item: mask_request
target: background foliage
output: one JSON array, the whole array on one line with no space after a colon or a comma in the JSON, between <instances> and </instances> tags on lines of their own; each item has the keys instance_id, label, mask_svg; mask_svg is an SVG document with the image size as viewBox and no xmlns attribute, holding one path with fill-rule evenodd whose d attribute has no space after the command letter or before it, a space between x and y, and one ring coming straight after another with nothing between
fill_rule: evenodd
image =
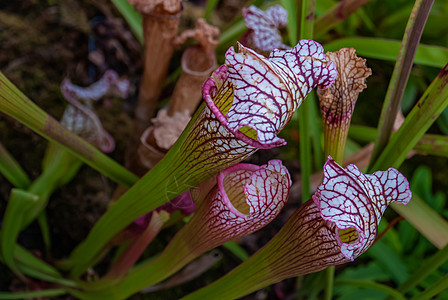
<instances>
[{"instance_id":1,"label":"background foliage","mask_svg":"<svg viewBox=\"0 0 448 300\"><path fill-rule=\"evenodd\" d=\"M141 69L140 50L141 35L140 24L124 1L113 1L118 10L107 1L81 2L69 0L50 0L0 4L0 70L41 108L56 118L60 117L65 106L59 90L59 84L66 75L83 85L87 85L100 75L100 69L87 59L95 46L103 49L109 67L129 76L133 85L137 86ZM429 241L412 225L392 210L388 210L379 230L386 232L376 244L353 264L342 266L336 270L334 289L335 299L382 299L398 291L408 298L427 299L422 292L432 288L434 283L441 282L442 290L447 287L448 257L446 246L441 251ZM373 74L367 81L368 87L359 97L352 120L352 129L346 151L346 157L354 153L369 142L374 141L383 103L406 25L415 1L405 0L384 1L372 0L345 20L327 29L315 30L313 38L322 43L327 51L334 51L344 47L354 47L359 56L366 58ZM33 224L19 235L19 243L25 248L50 260L66 256L84 238L94 222L104 211L116 184L89 167L83 166L72 182L56 191L46 211L48 217L50 242L41 242L39 225ZM436 0L426 24L401 104L405 117L448 61L448 1ZM410 181L413 193L446 220L448 216L447 196L448 148L445 139L437 156L417 153L405 161L400 169ZM292 192L290 202L281 216L264 230L240 241L221 247L224 259L195 281L169 290L143 296L149 299L175 299L218 278L260 247L281 227L288 215L302 201L300 192ZM240 14L241 6L231 1L186 2L181 24L185 28L191 27L197 17L202 16L221 28L221 44L217 47L219 63L223 63L224 52L230 45L234 45L246 28ZM40 173L46 142L23 125L2 114L0 118L0 141L19 163L31 179L35 179ZM125 103L111 98L96 108L105 124L106 129L114 135L118 147L111 157L121 163L131 125L132 109L136 102L136 92ZM304 147L299 130L299 113L280 135L288 141L288 146L269 151L261 151L250 160L255 163L264 163L272 157L281 156L298 183L300 174L305 175L299 158ZM295 299L316 299L324 295L325 274L318 273L301 278L291 279L257 293L259 297L282 298L282 294ZM309 133L311 137L312 161L310 173L319 171L324 160L323 154L317 150L321 141L319 116L315 97L310 95ZM296 39L300 34L299 1L258 1L246 1L243 5L255 4L264 8L280 2L290 12L289 31L284 34L285 41ZM0 290L24 291L24 287L6 267L1 265ZM173 85L179 74L179 62L175 54L165 86L161 107L167 102ZM448 134L448 111L446 108L427 132L444 137ZM164 231L147 252L145 257L150 257L160 251L179 226ZM0 211L5 210L12 184L0 176ZM339 2L329 0L315 0L316 21ZM435 260L436 269L427 270L429 276L417 280L415 285L408 284L415 274L423 274L422 268ZM95 25L106 20L115 20L104 25L107 34L96 29ZM438 294L437 299L448 299L448 291ZM135 34L135 38L122 37L130 30ZM128 24L119 24L123 18L133 21ZM112 40L118 47L107 48Z\"/></svg>"}]
</instances>

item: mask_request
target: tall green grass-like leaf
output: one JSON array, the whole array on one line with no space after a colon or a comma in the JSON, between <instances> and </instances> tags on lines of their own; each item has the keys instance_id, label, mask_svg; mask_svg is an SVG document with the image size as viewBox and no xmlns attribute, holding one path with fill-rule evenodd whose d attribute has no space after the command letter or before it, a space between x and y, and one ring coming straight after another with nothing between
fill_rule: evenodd
<instances>
[{"instance_id":1,"label":"tall green grass-like leaf","mask_svg":"<svg viewBox=\"0 0 448 300\"><path fill-rule=\"evenodd\" d=\"M327 31L334 26L340 22L346 20L349 16L355 12L371 0L365 0L351 1L343 0L329 10L322 16L316 21L315 27L316 35L318 36Z\"/></svg>"},{"instance_id":2,"label":"tall green grass-like leaf","mask_svg":"<svg viewBox=\"0 0 448 300\"><path fill-rule=\"evenodd\" d=\"M431 155L443 157L448 157L448 136L433 134L424 134L423 136L417 143L413 149L421 154L427 155ZM373 142L377 135L377 130L371 127L356 125L351 125L349 132L349 136L357 141L362 142Z\"/></svg>"},{"instance_id":3,"label":"tall green grass-like leaf","mask_svg":"<svg viewBox=\"0 0 448 300\"><path fill-rule=\"evenodd\" d=\"M371 170L376 170L389 167L399 167L404 160L409 152L418 142L440 114L448 105L448 65L446 65L434 80L408 115L400 128L393 136L378 158L373 164Z\"/></svg>"},{"instance_id":4,"label":"tall green grass-like leaf","mask_svg":"<svg viewBox=\"0 0 448 300\"><path fill-rule=\"evenodd\" d=\"M371 281L363 280L337 280L335 285L348 285L356 287L360 287L380 291L384 293L394 297L394 299L406 300L404 299L406 299L404 295L398 291L386 285L377 283Z\"/></svg>"},{"instance_id":5,"label":"tall green grass-like leaf","mask_svg":"<svg viewBox=\"0 0 448 300\"><path fill-rule=\"evenodd\" d=\"M440 250L435 254L424 261L419 268L412 273L398 288L398 292L405 293L409 291L414 287L448 260L448 243L444 248Z\"/></svg>"},{"instance_id":6,"label":"tall green grass-like leaf","mask_svg":"<svg viewBox=\"0 0 448 300\"><path fill-rule=\"evenodd\" d=\"M127 0L112 0L112 1L119 11L123 16L128 23L135 36L140 43L143 44L144 39L143 38L142 17L141 16Z\"/></svg>"},{"instance_id":7,"label":"tall green grass-like leaf","mask_svg":"<svg viewBox=\"0 0 448 300\"><path fill-rule=\"evenodd\" d=\"M207 22L211 21L210 20L211 15L216 8L217 5L219 1L217 0L207 0L207 1L204 13L204 17Z\"/></svg>"},{"instance_id":8,"label":"tall green grass-like leaf","mask_svg":"<svg viewBox=\"0 0 448 300\"><path fill-rule=\"evenodd\" d=\"M406 210L399 206L392 206L396 211L408 221L435 246L440 249L448 244L448 222L443 217L430 207L422 200L418 196L414 195Z\"/></svg>"},{"instance_id":9,"label":"tall green grass-like leaf","mask_svg":"<svg viewBox=\"0 0 448 300\"><path fill-rule=\"evenodd\" d=\"M33 269L52 277L58 278L62 278L62 276L56 269L45 262L41 260L29 252L19 245L16 245L14 249L14 257L18 265L23 267L24 266L28 267L29 269Z\"/></svg>"},{"instance_id":10,"label":"tall green grass-like leaf","mask_svg":"<svg viewBox=\"0 0 448 300\"><path fill-rule=\"evenodd\" d=\"M372 169L388 167L389 166L399 166L404 160L408 152L413 148L429 127L448 104L447 100L448 96L446 87L447 81L447 66L445 66L414 108L408 116L405 122L398 132L394 134L391 140L379 158L375 163ZM447 242L444 238L446 231L446 222L437 214L427 214L421 213L429 210L422 210L420 206L426 206L421 201L413 200L410 206L403 209L397 206L394 208L407 218L416 227L426 231L429 235L437 235L431 241L442 248ZM434 217L438 217L438 221L434 221ZM440 230L433 230L436 226ZM421 225L426 223L426 226Z\"/></svg>"},{"instance_id":11,"label":"tall green grass-like leaf","mask_svg":"<svg viewBox=\"0 0 448 300\"><path fill-rule=\"evenodd\" d=\"M341 48L348 47L355 48L357 53L362 56L396 62L400 49L401 42L397 40L363 37L356 37L354 38L344 38L333 41L324 45L324 48L328 51L336 51ZM448 60L448 49L444 47L420 44L417 48L414 59L414 63L427 66L442 68Z\"/></svg>"},{"instance_id":12,"label":"tall green grass-like leaf","mask_svg":"<svg viewBox=\"0 0 448 300\"><path fill-rule=\"evenodd\" d=\"M301 168L302 190L302 199L307 199L311 196L310 185L310 180L312 163L311 152L311 146L310 128L311 118L318 117L310 115L313 112L311 107L313 104L306 100L298 111L299 120L300 142L300 160ZM289 18L287 27L292 29L292 26L296 25L298 29L298 39L311 39L313 36L314 18L315 0L300 0L298 7L298 14L293 10L294 15L296 21L289 26ZM294 7L294 1L289 1L288 6L290 7ZM294 37L292 33L290 37ZM315 97L310 98L315 100Z\"/></svg>"},{"instance_id":13,"label":"tall green grass-like leaf","mask_svg":"<svg viewBox=\"0 0 448 300\"><path fill-rule=\"evenodd\" d=\"M45 208L51 195L56 189L70 181L78 171L82 164L82 162L70 153L61 147L51 142L47 150L46 157L44 161L44 166L42 174L32 183L27 191L39 197L38 200L32 210L28 212L23 221L23 227L29 225Z\"/></svg>"},{"instance_id":14,"label":"tall green grass-like leaf","mask_svg":"<svg viewBox=\"0 0 448 300\"><path fill-rule=\"evenodd\" d=\"M247 29L243 19L240 19L237 21L226 30L221 33L220 38L220 43L217 47L217 51L223 51L227 49L230 42L231 42L244 33Z\"/></svg>"},{"instance_id":15,"label":"tall green grass-like leaf","mask_svg":"<svg viewBox=\"0 0 448 300\"><path fill-rule=\"evenodd\" d=\"M42 280L49 282L56 283L60 284L64 286L75 287L76 285L75 283L67 279L64 279L60 273L53 267L48 264L27 251L18 244L14 244L13 254L14 258L14 262L15 266L19 272L24 274L30 277ZM0 254L0 262L6 264L5 258ZM0 234L0 236L4 234Z\"/></svg>"},{"instance_id":16,"label":"tall green grass-like leaf","mask_svg":"<svg viewBox=\"0 0 448 300\"><path fill-rule=\"evenodd\" d=\"M288 11L288 21L287 25L288 33L289 40L291 45L295 45L297 43L299 39L299 35L298 30L299 20L297 14L297 8L296 1L292 0L282 0L281 3L284 8Z\"/></svg>"},{"instance_id":17,"label":"tall green grass-like leaf","mask_svg":"<svg viewBox=\"0 0 448 300\"><path fill-rule=\"evenodd\" d=\"M423 300L430 299L448 288L448 274L447 274L433 284L423 292L420 294L412 298L411 300Z\"/></svg>"},{"instance_id":18,"label":"tall green grass-like leaf","mask_svg":"<svg viewBox=\"0 0 448 300\"><path fill-rule=\"evenodd\" d=\"M16 241L22 225L25 216L28 211L33 208L38 199L38 197L25 191L18 189L13 189L3 218L1 236L0 234L1 248L1 254L6 265L18 276L22 277L22 274L17 266L14 258L14 254L16 245Z\"/></svg>"},{"instance_id":19,"label":"tall green grass-like leaf","mask_svg":"<svg viewBox=\"0 0 448 300\"><path fill-rule=\"evenodd\" d=\"M376 140L374 150L371 159L371 166L384 149L392 133L392 129L409 76L413 63L415 54L425 25L434 0L417 0L412 11L405 31L397 61L395 65L383 105L381 115L379 120L378 129L380 133Z\"/></svg>"}]
</instances>

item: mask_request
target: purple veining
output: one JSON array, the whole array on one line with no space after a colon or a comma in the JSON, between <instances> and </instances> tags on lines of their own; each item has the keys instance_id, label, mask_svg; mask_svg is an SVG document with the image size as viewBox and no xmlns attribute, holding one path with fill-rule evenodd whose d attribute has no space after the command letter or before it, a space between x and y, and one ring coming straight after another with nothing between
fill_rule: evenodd
<instances>
[{"instance_id":1,"label":"purple veining","mask_svg":"<svg viewBox=\"0 0 448 300\"><path fill-rule=\"evenodd\" d=\"M192 214L196 207L195 203L190 195L189 190L168 202L159 207L155 211L157 212L164 211L171 214L178 210L185 216ZM131 231L138 232L142 232L148 225L151 219L152 211L135 220L133 224L131 224Z\"/></svg>"},{"instance_id":2,"label":"purple veining","mask_svg":"<svg viewBox=\"0 0 448 300\"><path fill-rule=\"evenodd\" d=\"M199 203L192 217L176 235L165 249L163 253L169 253L173 251L184 253L189 256L194 255L191 259L224 243L237 238L254 232L264 227L276 217L288 200L289 189L291 185L291 179L288 171L280 160L270 160L267 165L260 166L242 163L229 167L217 176L215 185L205 188L208 192L204 198L197 193L192 194L203 199L193 199ZM175 258L181 260L181 256Z\"/></svg>"},{"instance_id":3,"label":"purple veining","mask_svg":"<svg viewBox=\"0 0 448 300\"><path fill-rule=\"evenodd\" d=\"M273 50L269 58L264 57L254 51L239 44L239 50L237 54L231 46L226 54L226 63L217 69L203 85L203 96L208 106L222 124L238 138L252 146L265 149L287 144L284 140L277 137L277 133L284 128L291 118L294 112L314 87L318 86L324 89L331 85L336 76L335 64L330 61L326 60L323 47L315 41L309 40L301 40L296 47L289 50ZM233 102L231 107L221 107L222 97L231 97L233 91Z\"/></svg>"},{"instance_id":4,"label":"purple veining","mask_svg":"<svg viewBox=\"0 0 448 300\"><path fill-rule=\"evenodd\" d=\"M352 260L367 250L374 242L380 220L387 206L392 202L407 204L412 196L407 179L394 168L390 168L386 171L378 171L370 175L361 173L355 165L350 165L344 168L338 165L330 156L324 167L324 179L312 198L319 209L323 219L336 224L336 238L343 254L348 259ZM341 232L345 230L352 231L352 236L357 236L357 238L348 242L342 240Z\"/></svg>"},{"instance_id":5,"label":"purple veining","mask_svg":"<svg viewBox=\"0 0 448 300\"><path fill-rule=\"evenodd\" d=\"M281 35L279 29L283 28L286 26L288 19L288 12L280 5L273 6L264 11L252 5L248 8L243 8L242 13L245 22L249 30L244 36L243 45L252 46L257 50L268 53L274 49L289 49L290 47L284 44L283 44Z\"/></svg>"},{"instance_id":6,"label":"purple veining","mask_svg":"<svg viewBox=\"0 0 448 300\"><path fill-rule=\"evenodd\" d=\"M130 87L128 79L121 79L115 71L111 70L107 70L100 80L87 87L80 87L75 85L67 78L61 83L61 90L64 97L70 104L65 111L61 122L65 127L99 147L102 151L107 153L113 151L115 144L114 140L110 134L104 130L100 120L93 110L93 106L92 102L97 100L107 95L112 95L123 98L127 96Z\"/></svg>"},{"instance_id":7,"label":"purple veining","mask_svg":"<svg viewBox=\"0 0 448 300\"><path fill-rule=\"evenodd\" d=\"M201 203L189 226L199 228L197 234L205 236L201 238L209 239L214 247L224 242L253 232L263 227L273 220L282 209L288 198L291 181L289 173L279 160L270 160L267 165L259 166L248 164L238 164L228 168L217 176L217 186L211 190L205 199Z\"/></svg>"}]
</instances>

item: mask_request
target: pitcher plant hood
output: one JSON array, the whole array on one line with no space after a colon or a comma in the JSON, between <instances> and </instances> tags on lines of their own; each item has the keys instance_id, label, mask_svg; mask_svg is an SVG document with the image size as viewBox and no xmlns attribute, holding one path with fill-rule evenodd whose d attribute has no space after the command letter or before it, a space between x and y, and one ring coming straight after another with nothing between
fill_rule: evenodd
<instances>
[{"instance_id":1,"label":"pitcher plant hood","mask_svg":"<svg viewBox=\"0 0 448 300\"><path fill-rule=\"evenodd\" d=\"M226 242L259 230L273 220L282 209L288 198L291 181L289 173L279 160L270 160L267 165L259 166L243 163L232 166L216 176L216 184L212 187L207 186L208 194L203 198L198 200L197 208L193 216L173 238L161 254L156 258L130 272L124 280L115 286L115 290L122 299L126 298L144 287L158 283L176 272L200 255ZM145 278L136 283L134 278ZM132 286L132 290L127 287Z\"/></svg>"},{"instance_id":2,"label":"pitcher plant hood","mask_svg":"<svg viewBox=\"0 0 448 300\"><path fill-rule=\"evenodd\" d=\"M202 252L207 251L228 241L249 234L262 228L274 219L282 209L288 198L291 181L289 173L279 160L270 160L267 165L259 166L251 164L241 163L230 167L218 174L215 185L204 199L199 201L197 210L192 218L179 235L193 252Z\"/></svg>"},{"instance_id":3,"label":"pitcher plant hood","mask_svg":"<svg viewBox=\"0 0 448 300\"><path fill-rule=\"evenodd\" d=\"M338 165L330 156L324 167L324 180L313 196L313 200L318 208L323 219L336 224L336 232L335 237L343 255L348 259L353 260L368 249L374 243L379 223L386 208L392 202L407 204L412 196L407 179L394 168L390 168L386 171L378 171L372 174L364 174L354 165L348 165L345 169Z\"/></svg>"},{"instance_id":4,"label":"pitcher plant hood","mask_svg":"<svg viewBox=\"0 0 448 300\"><path fill-rule=\"evenodd\" d=\"M274 49L289 49L290 47L282 43L282 37L279 30L287 25L288 17L288 12L280 5L273 6L264 11L253 5L248 8L243 8L242 13L245 23L249 30L244 35L242 39L242 44L249 46L253 46L255 50L268 53Z\"/></svg>"},{"instance_id":5,"label":"pitcher plant hood","mask_svg":"<svg viewBox=\"0 0 448 300\"><path fill-rule=\"evenodd\" d=\"M269 243L232 271L214 283L189 295L182 299L212 299L219 296L220 299L236 299L257 290L285 279L304 275L322 270L330 266L343 264L351 261L366 251L375 241L379 222L387 206L392 202L407 204L412 196L407 179L395 169L391 168L385 171L378 171L370 175L361 173L356 166L352 165L342 168L330 156L324 167L324 178L315 195L296 210L279 232Z\"/></svg>"},{"instance_id":6,"label":"pitcher plant hood","mask_svg":"<svg viewBox=\"0 0 448 300\"><path fill-rule=\"evenodd\" d=\"M284 128L311 89L317 86L325 88L332 84L336 76L336 71L333 63L325 59L323 47L313 40L301 40L296 47L286 51L274 50L268 59L241 45L238 54L231 48L227 51L225 64L214 71L211 77L204 82L202 89L205 102L195 114L177 141L163 159L133 186L102 218L92 230L86 242L78 248L70 259L70 265L76 265L76 260L84 256L93 256L92 247L98 252L101 245L96 244L95 235L111 237L142 215L156 208L254 153L258 149L264 149L284 145L285 141L277 137L278 132ZM116 227L115 232L102 228L110 228L112 223ZM119 227L116 223L116 214L121 216ZM122 211L126 211L126 218L123 217Z\"/></svg>"},{"instance_id":7,"label":"pitcher plant hood","mask_svg":"<svg viewBox=\"0 0 448 300\"><path fill-rule=\"evenodd\" d=\"M254 147L266 149L287 144L284 140L277 137L277 133L285 127L292 117L294 112L312 89L318 86L323 89L329 87L336 78L336 70L333 62L326 60L323 47L317 42L310 40L300 40L296 47L286 50L272 50L271 55L267 58L240 44L238 53L231 47L226 53L226 62L212 74L211 78L203 84L203 97L207 105L225 127L237 137ZM232 99L231 103L224 105L225 99Z\"/></svg>"}]
</instances>

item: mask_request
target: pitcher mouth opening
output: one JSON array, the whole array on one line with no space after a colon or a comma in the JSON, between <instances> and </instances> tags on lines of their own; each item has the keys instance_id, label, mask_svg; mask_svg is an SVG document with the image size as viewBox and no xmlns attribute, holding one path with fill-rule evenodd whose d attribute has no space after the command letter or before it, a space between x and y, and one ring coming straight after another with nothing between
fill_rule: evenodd
<instances>
[{"instance_id":1,"label":"pitcher mouth opening","mask_svg":"<svg viewBox=\"0 0 448 300\"><path fill-rule=\"evenodd\" d=\"M234 195L228 195L230 204L240 213L246 216L250 215L250 207L248 203L247 202L246 197L244 193L233 196Z\"/></svg>"},{"instance_id":2,"label":"pitcher mouth opening","mask_svg":"<svg viewBox=\"0 0 448 300\"><path fill-rule=\"evenodd\" d=\"M354 228L350 227L346 229L337 229L337 233L342 243L349 244L353 244L358 242L359 238L359 236L357 230Z\"/></svg>"},{"instance_id":3,"label":"pitcher mouth opening","mask_svg":"<svg viewBox=\"0 0 448 300\"><path fill-rule=\"evenodd\" d=\"M259 167L255 165L247 164L239 164L229 168L218 175L217 180L218 188L220 189L223 199L229 210L237 216L243 218L245 218L250 215L250 208L245 191L245 186L251 183L251 176ZM234 179L238 176L238 180Z\"/></svg>"}]
</instances>

